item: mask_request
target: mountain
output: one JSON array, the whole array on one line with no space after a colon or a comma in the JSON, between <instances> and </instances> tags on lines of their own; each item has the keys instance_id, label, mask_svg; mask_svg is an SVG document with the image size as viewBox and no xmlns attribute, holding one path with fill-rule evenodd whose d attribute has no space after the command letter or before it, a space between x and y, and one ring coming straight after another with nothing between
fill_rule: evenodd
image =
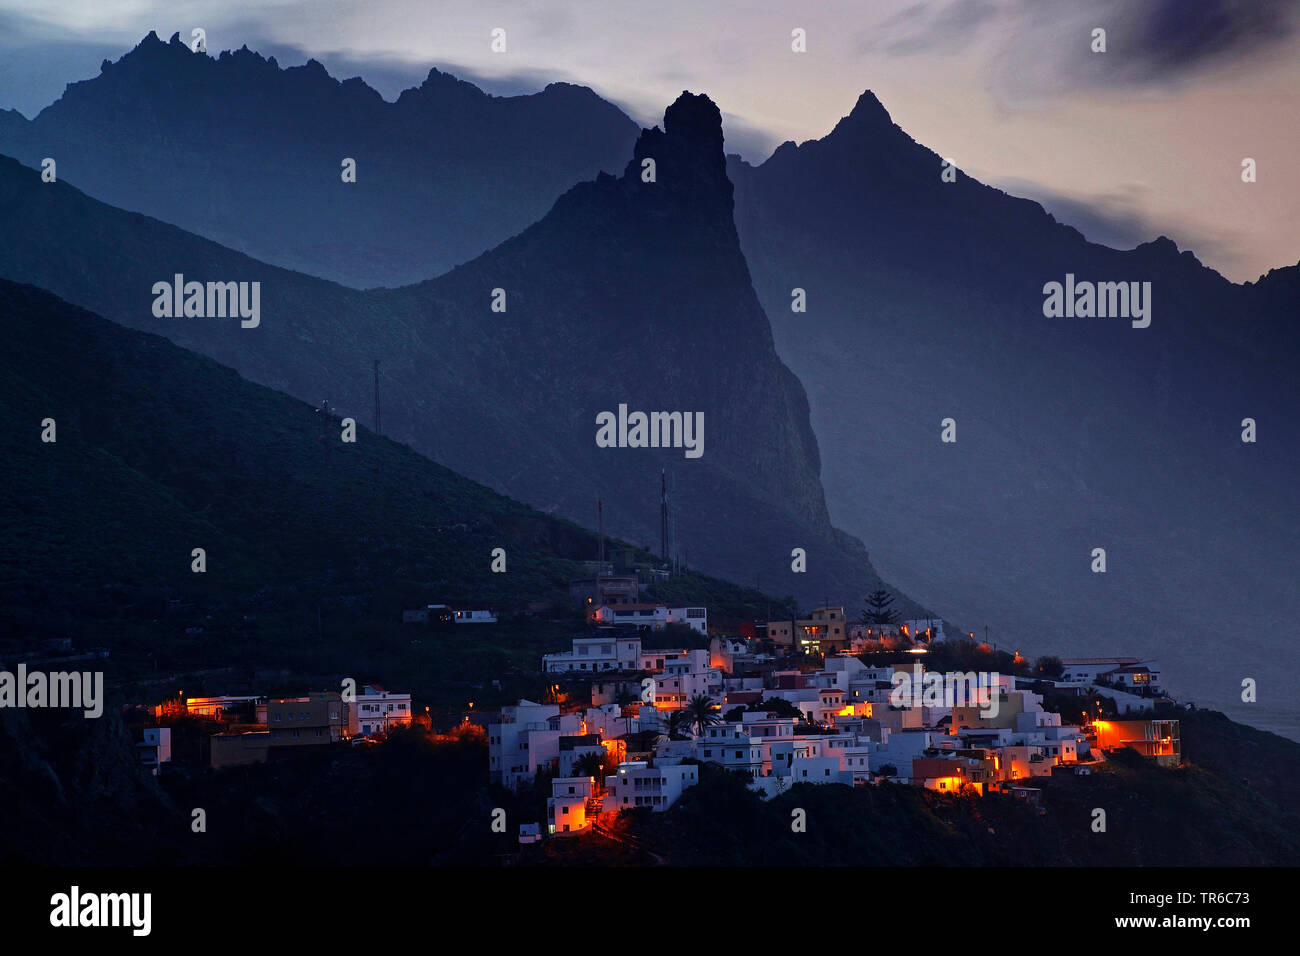
<instances>
[{"instance_id":1,"label":"mountain","mask_svg":"<svg viewBox=\"0 0 1300 956\"><path fill-rule=\"evenodd\" d=\"M249 381L212 360L180 348L158 336L126 329L33 287L0 280L0 312L6 319L6 347L0 355L0 413L12 424L1 441L5 493L0 498L0 591L5 597L0 634L63 634L62 626L96 620L157 618L165 597L203 607L284 608L354 605L369 618L396 622L400 609L437 595L510 610L532 602L568 602L568 582L597 551L597 534L506 498L360 426L356 443L345 443L339 417ZM687 601L705 600L734 614L755 614L770 598L725 582L686 572L660 587ZM197 546L206 550L206 572L192 573L191 552ZM507 552L506 573L489 570L494 548ZM55 442L41 441L45 419L53 419ZM199 657L212 667L216 648ZM159 646L160 661L174 652Z\"/></svg>"},{"instance_id":2,"label":"mountain","mask_svg":"<svg viewBox=\"0 0 1300 956\"><path fill-rule=\"evenodd\" d=\"M6 344L0 369L0 410L15 427L4 430L3 560L6 607L56 607L74 617L93 615L116 593L132 599L165 593L196 601L246 597L268 590L278 600L300 591L373 592L378 582L404 580L454 595L473 593L483 601L515 603L562 598L568 579L596 547L595 534L524 507L363 428L356 444L342 443L340 421L290 397L248 382L231 370L153 335L128 330L30 286L0 281L0 311L5 316ZM489 573L490 551L502 546L510 556L507 575ZM207 572L191 573L191 549L207 551ZM40 441L44 419L54 419L56 442Z\"/></svg>"},{"instance_id":3,"label":"mountain","mask_svg":"<svg viewBox=\"0 0 1300 956\"><path fill-rule=\"evenodd\" d=\"M357 77L339 82L316 61L285 69L246 48L212 57L193 52L176 35L166 44L151 32L139 45L92 79L70 84L61 98L29 121L13 110L0 114L0 151L36 168L46 156L56 159L58 174L107 203L153 216L268 262L360 287L401 285L437 275L514 235L543 215L558 194L603 170L619 169L639 132L635 122L587 88L558 82L535 94L501 98L433 68L424 82L389 103ZM356 160L356 182L342 182L343 159Z\"/></svg>"},{"instance_id":4,"label":"mountain","mask_svg":"<svg viewBox=\"0 0 1300 956\"><path fill-rule=\"evenodd\" d=\"M440 278L395 290L358 291L263 264L165 224L94 201L64 182L48 183L14 161L0 161L0 276L40 286L125 325L164 335L270 387L373 421L373 359L381 360L383 433L486 485L540 508L590 525L601 498L608 532L658 552L660 544L660 471L668 471L674 555L703 571L799 598L806 606L829 599L851 605L880 583L861 544L830 524L819 480L820 459L802 386L775 355L766 317L755 296L734 226L718 109L705 97L685 94L667 110L663 127L643 131L621 176L604 175L567 191L544 218L518 236ZM233 319L155 316L154 283L170 283L178 273L193 282L260 282L260 324L246 329ZM704 416L703 455L690 458L684 448L597 447L597 417L624 404L629 411L698 413ZM791 570L796 547L806 552L807 573ZM657 161L654 182L642 181L644 159ZM900 610L923 613L915 603L902 599Z\"/></svg>"},{"instance_id":5,"label":"mountain","mask_svg":"<svg viewBox=\"0 0 1300 956\"><path fill-rule=\"evenodd\" d=\"M1275 686L1254 705L1241 702L1241 681L1300 664L1294 644L1283 638L1300 614L1300 540L1296 531L1298 266L1275 270L1255 284L1233 285L1164 236L1126 252L1095 245L1041 208L960 174L945 183L940 156L912 140L868 91L825 139L782 145L758 167L730 157L739 235L780 355L808 389L813 426L823 450L823 479L832 520L870 542L881 574L941 614L989 629L996 644L1079 656L1124 653L1161 658L1174 693L1296 737L1300 730L1284 689ZM1045 318L1045 283L1066 283L1068 273L1081 281L1151 282L1150 326L1136 329L1129 318ZM955 418L957 443L941 442L941 420ZM1242 419L1257 421L1258 442L1242 443ZM1092 550L1106 548L1107 573L1092 573ZM791 311L793 288L806 290L807 312Z\"/></svg>"}]
</instances>

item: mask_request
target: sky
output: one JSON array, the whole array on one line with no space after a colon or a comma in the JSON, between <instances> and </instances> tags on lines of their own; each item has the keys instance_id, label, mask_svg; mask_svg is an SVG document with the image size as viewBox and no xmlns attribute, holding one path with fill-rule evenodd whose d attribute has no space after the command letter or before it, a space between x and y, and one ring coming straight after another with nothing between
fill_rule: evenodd
<instances>
[{"instance_id":1,"label":"sky","mask_svg":"<svg viewBox=\"0 0 1300 956\"><path fill-rule=\"evenodd\" d=\"M1038 201L1093 240L1124 249L1164 234L1234 281L1251 281L1272 268L1300 263L1300 192L1294 181L1300 148L1300 2L1292 0L811 0L801 3L749 0L297 0L243 3L226 0L0 0L0 106L32 115L58 98L67 83L95 76L103 58L117 59L152 29L164 39L203 27L211 54L245 45L290 67L314 56L340 79L358 74L390 100L436 66L498 94L532 92L556 80L588 85L644 125L659 123L663 110L683 89L707 93L723 111L728 150L760 163L782 141L821 138L870 88L907 133L980 180ZM1242 183L1241 163L1254 158L1258 181ZM506 52L492 52L492 30L505 29ZM806 52L793 52L791 31L806 32ZM1092 51L1096 28L1106 30L1106 52Z\"/></svg>"}]
</instances>

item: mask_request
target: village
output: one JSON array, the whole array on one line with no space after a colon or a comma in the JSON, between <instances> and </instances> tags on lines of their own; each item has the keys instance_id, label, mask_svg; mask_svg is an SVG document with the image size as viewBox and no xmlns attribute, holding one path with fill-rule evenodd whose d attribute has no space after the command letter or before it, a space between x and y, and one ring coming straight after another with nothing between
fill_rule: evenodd
<instances>
[{"instance_id":1,"label":"village","mask_svg":"<svg viewBox=\"0 0 1300 956\"><path fill-rule=\"evenodd\" d=\"M1161 688L1159 662L1125 657L1042 659L1034 669L1017 653L1010 660L1012 672L939 669L930 662L999 658L973 635L947 635L939 619L881 622L887 598L877 592L877 612L850 621L843 606L819 606L800 619L710 624L708 607L647 601L646 582L636 574L614 574L606 564L597 575L570 582L570 597L585 623L566 648L545 653L538 664L540 693L493 710L466 710L459 724L486 735L489 782L507 789L549 788L545 819L517 824L520 844L591 831L605 815L641 808L664 813L698 781L703 763L742 775L749 788L768 799L798 784L907 785L953 794L1011 793L1034 806L1040 797L1034 779L1061 774L1089 774L1109 753L1126 747L1162 766L1181 765L1179 722L1166 716L1174 703ZM373 746L401 728L435 723L427 707L417 713L411 693L346 680L343 687L291 696L181 696L137 710L137 746L142 763L155 774L173 758L171 728L182 718L196 718L206 730L198 758L210 770L262 762L323 745ZM402 613L403 627L473 628L498 621L495 611L434 605Z\"/></svg>"}]
</instances>

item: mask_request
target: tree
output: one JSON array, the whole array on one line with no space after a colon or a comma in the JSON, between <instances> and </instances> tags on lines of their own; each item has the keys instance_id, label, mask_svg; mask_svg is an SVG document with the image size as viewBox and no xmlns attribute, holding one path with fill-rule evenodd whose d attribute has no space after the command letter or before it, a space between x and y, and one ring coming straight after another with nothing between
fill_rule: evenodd
<instances>
[{"instance_id":1,"label":"tree","mask_svg":"<svg viewBox=\"0 0 1300 956\"><path fill-rule=\"evenodd\" d=\"M603 751L599 752L591 751L581 755L574 763L574 773L579 776L587 776L595 778L597 794L603 790L606 773L608 769L607 764L608 754Z\"/></svg>"},{"instance_id":2,"label":"tree","mask_svg":"<svg viewBox=\"0 0 1300 956\"><path fill-rule=\"evenodd\" d=\"M894 597L884 588L872 591L866 598L866 605L862 614L862 622L871 625L889 625L897 623L897 615L892 606Z\"/></svg>"},{"instance_id":3,"label":"tree","mask_svg":"<svg viewBox=\"0 0 1300 956\"><path fill-rule=\"evenodd\" d=\"M1034 666L1034 673L1038 676L1044 677L1050 679L1059 679L1063 673L1063 666L1062 662L1059 658L1052 656L1043 656L1038 658Z\"/></svg>"},{"instance_id":4,"label":"tree","mask_svg":"<svg viewBox=\"0 0 1300 956\"><path fill-rule=\"evenodd\" d=\"M626 684L620 683L616 692L615 703L619 705L621 713L621 717L624 721L625 727L625 734L630 732L630 721L632 717L628 710L629 706L640 702L639 696L629 690Z\"/></svg>"},{"instance_id":5,"label":"tree","mask_svg":"<svg viewBox=\"0 0 1300 956\"><path fill-rule=\"evenodd\" d=\"M686 715L687 727L694 727L697 736L703 736L705 730L710 726L719 722L720 718L714 709L714 704L711 698L703 694L696 694L691 697L683 711Z\"/></svg>"},{"instance_id":6,"label":"tree","mask_svg":"<svg viewBox=\"0 0 1300 956\"><path fill-rule=\"evenodd\" d=\"M687 739L687 732L689 728L689 716L686 710L676 710L669 713L667 721L667 730L670 739L677 740Z\"/></svg>"},{"instance_id":7,"label":"tree","mask_svg":"<svg viewBox=\"0 0 1300 956\"><path fill-rule=\"evenodd\" d=\"M779 717L792 717L802 720L805 714L796 706L783 698L770 698L751 705L750 710L756 712L770 712Z\"/></svg>"}]
</instances>

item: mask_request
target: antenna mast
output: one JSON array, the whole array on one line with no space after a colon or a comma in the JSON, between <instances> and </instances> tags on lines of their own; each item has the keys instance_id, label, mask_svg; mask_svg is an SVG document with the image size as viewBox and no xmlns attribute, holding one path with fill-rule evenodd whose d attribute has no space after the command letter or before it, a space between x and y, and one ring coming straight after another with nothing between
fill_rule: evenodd
<instances>
[{"instance_id":1,"label":"antenna mast","mask_svg":"<svg viewBox=\"0 0 1300 956\"><path fill-rule=\"evenodd\" d=\"M668 503L666 485L666 469L661 469L661 561L666 564L668 560L668 542L669 528Z\"/></svg>"}]
</instances>

